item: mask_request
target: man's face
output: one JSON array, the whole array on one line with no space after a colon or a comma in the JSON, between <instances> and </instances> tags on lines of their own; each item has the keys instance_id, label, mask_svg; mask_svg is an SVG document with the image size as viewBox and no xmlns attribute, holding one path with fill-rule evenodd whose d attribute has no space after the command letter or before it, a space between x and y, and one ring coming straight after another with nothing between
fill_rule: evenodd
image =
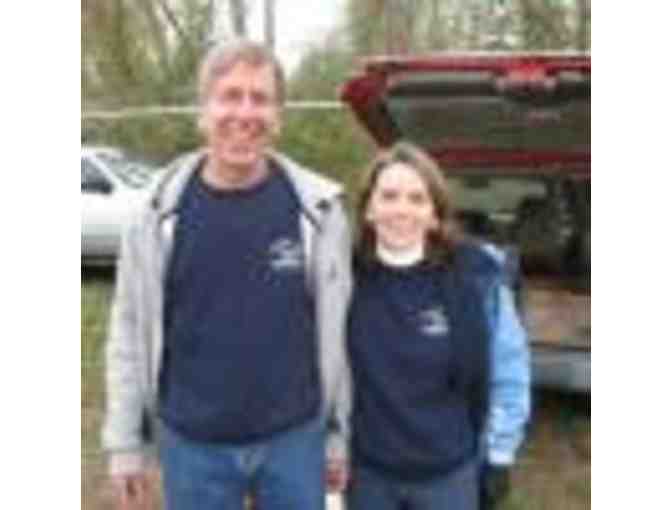
<instances>
[{"instance_id":1,"label":"man's face","mask_svg":"<svg viewBox=\"0 0 672 510\"><path fill-rule=\"evenodd\" d=\"M232 69L214 79L205 103L201 121L212 156L218 166L228 167L243 173L252 171L263 158L265 149L271 145L274 136L279 130L280 114L274 74L271 65L254 66L242 61L234 64Z\"/></svg>"}]
</instances>

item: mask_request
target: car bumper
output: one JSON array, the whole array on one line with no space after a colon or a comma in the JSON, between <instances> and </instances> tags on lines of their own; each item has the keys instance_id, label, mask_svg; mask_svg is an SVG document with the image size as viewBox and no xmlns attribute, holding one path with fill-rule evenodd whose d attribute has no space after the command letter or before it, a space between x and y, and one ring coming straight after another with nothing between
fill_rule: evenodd
<instances>
[{"instance_id":1,"label":"car bumper","mask_svg":"<svg viewBox=\"0 0 672 510\"><path fill-rule=\"evenodd\" d=\"M551 389L574 393L590 393L591 379L590 349L574 349L532 345L532 380L535 387Z\"/></svg>"}]
</instances>

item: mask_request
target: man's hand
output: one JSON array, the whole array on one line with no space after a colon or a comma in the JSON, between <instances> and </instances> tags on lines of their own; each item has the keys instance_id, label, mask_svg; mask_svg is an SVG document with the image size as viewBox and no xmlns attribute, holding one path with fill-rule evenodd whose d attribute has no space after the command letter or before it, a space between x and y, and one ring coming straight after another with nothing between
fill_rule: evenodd
<instances>
[{"instance_id":1,"label":"man's hand","mask_svg":"<svg viewBox=\"0 0 672 510\"><path fill-rule=\"evenodd\" d=\"M136 474L111 477L111 483L118 509L121 510L132 510L145 508L149 508L150 501L149 494L149 478L147 472L141 472Z\"/></svg>"},{"instance_id":2,"label":"man's hand","mask_svg":"<svg viewBox=\"0 0 672 510\"><path fill-rule=\"evenodd\" d=\"M328 459L326 469L326 483L328 492L343 492L347 486L349 479L349 473L346 461L342 459Z\"/></svg>"},{"instance_id":3,"label":"man's hand","mask_svg":"<svg viewBox=\"0 0 672 510\"><path fill-rule=\"evenodd\" d=\"M483 468L481 473L480 510L494 510L508 495L510 491L510 471L509 466L502 466L486 464Z\"/></svg>"}]
</instances>

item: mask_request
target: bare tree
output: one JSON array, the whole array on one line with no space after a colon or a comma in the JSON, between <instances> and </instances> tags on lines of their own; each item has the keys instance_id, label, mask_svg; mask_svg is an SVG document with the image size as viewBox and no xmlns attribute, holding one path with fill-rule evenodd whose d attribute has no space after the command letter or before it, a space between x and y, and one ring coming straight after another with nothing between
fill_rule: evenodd
<instances>
[{"instance_id":1,"label":"bare tree","mask_svg":"<svg viewBox=\"0 0 672 510\"><path fill-rule=\"evenodd\" d=\"M431 0L430 5L431 8L429 21L427 29L427 34L426 38L429 43L430 49L441 49L444 47L443 32L443 25L444 21L441 19L441 15L439 7L439 0Z\"/></svg>"},{"instance_id":2,"label":"bare tree","mask_svg":"<svg viewBox=\"0 0 672 510\"><path fill-rule=\"evenodd\" d=\"M169 52L168 43L165 30L160 18L159 14L155 8L152 0L140 0L136 2L138 7L147 21L148 28L148 32L152 40L157 52L161 66L168 66L169 58Z\"/></svg>"},{"instance_id":3,"label":"bare tree","mask_svg":"<svg viewBox=\"0 0 672 510\"><path fill-rule=\"evenodd\" d=\"M234 33L238 38L246 38L248 33L247 28L247 8L245 0L230 0L230 5L231 21Z\"/></svg>"},{"instance_id":4,"label":"bare tree","mask_svg":"<svg viewBox=\"0 0 672 510\"><path fill-rule=\"evenodd\" d=\"M264 0L265 13L264 22L265 30L265 42L268 47L273 51L275 47L275 0Z\"/></svg>"},{"instance_id":5,"label":"bare tree","mask_svg":"<svg viewBox=\"0 0 672 510\"><path fill-rule=\"evenodd\" d=\"M590 47L590 0L505 0L386 0L349 0L346 4L347 31L355 53L362 54L419 52L430 50L555 50L579 47Z\"/></svg>"},{"instance_id":6,"label":"bare tree","mask_svg":"<svg viewBox=\"0 0 672 510\"><path fill-rule=\"evenodd\" d=\"M166 0L158 0L157 4L170 25L184 44L190 46L192 45L192 41L187 31L180 22L176 13Z\"/></svg>"},{"instance_id":7,"label":"bare tree","mask_svg":"<svg viewBox=\"0 0 672 510\"><path fill-rule=\"evenodd\" d=\"M385 0L351 0L347 3L346 10L347 8L348 30L351 35L352 43L356 52L362 54L379 53L385 51L386 46L385 33L385 24L386 20L385 9L386 4Z\"/></svg>"},{"instance_id":8,"label":"bare tree","mask_svg":"<svg viewBox=\"0 0 672 510\"><path fill-rule=\"evenodd\" d=\"M206 2L193 0L180 2L164 0L109 0L105 2L93 0L84 0L82 4L82 25L81 30L82 52L82 94L84 103L110 107L178 101L191 96L194 71L202 49L199 45L206 37L208 29L208 12Z\"/></svg>"},{"instance_id":9,"label":"bare tree","mask_svg":"<svg viewBox=\"0 0 672 510\"><path fill-rule=\"evenodd\" d=\"M584 51L590 49L590 8L591 10L590 0L577 0L577 7L576 12L577 18L577 27L578 25L576 40L576 48Z\"/></svg>"},{"instance_id":10,"label":"bare tree","mask_svg":"<svg viewBox=\"0 0 672 510\"><path fill-rule=\"evenodd\" d=\"M523 20L526 49L536 50L568 48L571 38L565 21L566 9L564 5L558 4L541 0L520 0L521 12Z\"/></svg>"},{"instance_id":11,"label":"bare tree","mask_svg":"<svg viewBox=\"0 0 672 510\"><path fill-rule=\"evenodd\" d=\"M419 7L417 3L400 0L387 0L386 11L390 22L387 27L388 51L400 54L405 54L410 52L414 37L414 32L415 24L418 18Z\"/></svg>"}]
</instances>

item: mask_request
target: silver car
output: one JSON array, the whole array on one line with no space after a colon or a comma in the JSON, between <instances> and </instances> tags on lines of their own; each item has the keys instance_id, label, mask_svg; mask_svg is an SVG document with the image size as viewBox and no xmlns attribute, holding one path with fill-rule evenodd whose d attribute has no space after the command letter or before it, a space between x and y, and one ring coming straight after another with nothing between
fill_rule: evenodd
<instances>
[{"instance_id":1,"label":"silver car","mask_svg":"<svg viewBox=\"0 0 672 510\"><path fill-rule=\"evenodd\" d=\"M147 162L129 156L120 150L113 148L84 146L81 150L81 256L83 265L98 264L113 264L118 254L122 227L134 205L147 193L147 188L152 179L153 169Z\"/></svg>"}]
</instances>

